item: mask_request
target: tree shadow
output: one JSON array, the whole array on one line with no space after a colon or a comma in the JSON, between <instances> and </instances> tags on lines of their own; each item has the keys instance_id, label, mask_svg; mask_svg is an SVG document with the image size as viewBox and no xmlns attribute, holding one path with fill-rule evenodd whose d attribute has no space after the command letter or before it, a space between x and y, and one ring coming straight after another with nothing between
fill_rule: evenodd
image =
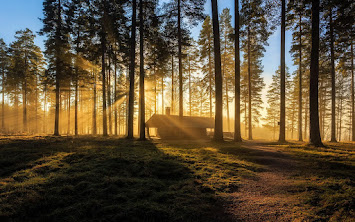
<instances>
[{"instance_id":1,"label":"tree shadow","mask_svg":"<svg viewBox=\"0 0 355 222\"><path fill-rule=\"evenodd\" d=\"M194 173L183 164L181 159L175 156L167 155L157 148L155 143L151 141L133 141L115 138L87 137L61 138L36 141L32 141L24 144L23 141L13 141L7 144L5 148L0 146L1 160L13 151L10 161L14 166L1 171L0 198L0 219L6 220L31 221L173 221L229 221L230 217L225 213L222 204L213 191L203 188L202 184L197 181Z\"/></svg>"}]
</instances>

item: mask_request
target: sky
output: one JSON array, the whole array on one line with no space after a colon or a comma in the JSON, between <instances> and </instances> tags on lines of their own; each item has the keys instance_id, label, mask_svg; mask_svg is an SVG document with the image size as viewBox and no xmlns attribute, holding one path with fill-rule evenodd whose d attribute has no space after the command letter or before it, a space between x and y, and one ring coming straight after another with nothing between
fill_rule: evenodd
<instances>
[{"instance_id":1,"label":"sky","mask_svg":"<svg viewBox=\"0 0 355 222\"><path fill-rule=\"evenodd\" d=\"M8 44L14 40L14 36L16 31L27 28L31 29L37 36L35 40L36 45L37 45L44 49L44 37L37 34L37 33L42 27L42 23L39 18L43 18L42 6L43 0L0 0L0 37ZM266 86L263 91L264 106L266 106L266 93L268 86L271 82L272 76L275 72L280 64L280 29L277 29L269 39L269 46L266 47L266 52L262 61L264 68L263 75ZM290 69L291 74L295 69L292 60L291 55L288 53L290 49L292 36L290 32L286 32L286 64ZM234 14L234 1L230 0L218 0L219 13L226 7L231 9L232 17ZM202 23L191 30L193 37L198 38ZM205 13L211 15L211 1L207 0L205 7ZM232 18L232 24L234 28L234 18Z\"/></svg>"}]
</instances>

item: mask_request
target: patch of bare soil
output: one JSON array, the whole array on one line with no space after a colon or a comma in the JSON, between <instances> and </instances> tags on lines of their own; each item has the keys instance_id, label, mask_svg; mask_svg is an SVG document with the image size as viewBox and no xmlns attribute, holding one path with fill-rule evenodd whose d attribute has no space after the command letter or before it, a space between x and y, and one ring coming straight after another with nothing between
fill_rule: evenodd
<instances>
[{"instance_id":1,"label":"patch of bare soil","mask_svg":"<svg viewBox=\"0 0 355 222\"><path fill-rule=\"evenodd\" d=\"M290 177L296 170L298 162L291 158L286 154L282 153L277 147L277 145L269 146L265 146L254 143L247 143L247 148L251 150L253 154L251 158L253 161L264 166L266 170L262 172L259 172L256 179L247 179L240 189L230 196L230 206L228 206L228 213L232 214L237 221L250 221L254 222L261 221L293 221L297 220L294 214L295 211L300 211L300 201L298 195L292 193L293 181Z\"/></svg>"}]
</instances>

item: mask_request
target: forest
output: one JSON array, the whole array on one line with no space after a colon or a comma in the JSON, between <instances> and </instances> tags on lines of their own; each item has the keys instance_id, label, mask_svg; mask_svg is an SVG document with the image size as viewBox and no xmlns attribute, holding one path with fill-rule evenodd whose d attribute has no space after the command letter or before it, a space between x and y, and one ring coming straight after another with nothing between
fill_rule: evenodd
<instances>
[{"instance_id":1,"label":"forest","mask_svg":"<svg viewBox=\"0 0 355 222\"><path fill-rule=\"evenodd\" d=\"M42 14L40 30L19 29L8 44L0 34L0 219L6 221L352 221L355 217L355 97L354 65L355 3L351 0L231 0L232 7L221 8L221 0L42 0ZM271 39L276 33L279 47L272 60L278 67L268 83L265 79L265 57ZM44 46L36 44L38 37L44 38ZM285 62L289 55L291 62Z\"/></svg>"}]
</instances>

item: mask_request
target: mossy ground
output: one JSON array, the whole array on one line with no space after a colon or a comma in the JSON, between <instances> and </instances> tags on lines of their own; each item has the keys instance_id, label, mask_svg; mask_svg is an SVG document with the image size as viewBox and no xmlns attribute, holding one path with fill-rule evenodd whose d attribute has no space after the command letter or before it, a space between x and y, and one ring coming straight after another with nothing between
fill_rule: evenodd
<instances>
[{"instance_id":1,"label":"mossy ground","mask_svg":"<svg viewBox=\"0 0 355 222\"><path fill-rule=\"evenodd\" d=\"M10 137L0 139L0 221L21 221L230 221L238 218L238 204L233 204L233 194L243 191L239 188L249 181L257 181L262 173L281 167L271 161L274 156L284 160L294 160L299 162L287 178L293 183L285 192L285 195L300 197L297 206L307 209L301 216L296 210L290 217L311 220L345 220L354 217L354 151L354 144L328 144L328 148L312 148L296 143L281 146L271 143L252 143L248 142L241 144L230 142L219 144L208 141L129 141L117 138L89 137ZM273 152L267 152L254 147L269 147Z\"/></svg>"}]
</instances>

